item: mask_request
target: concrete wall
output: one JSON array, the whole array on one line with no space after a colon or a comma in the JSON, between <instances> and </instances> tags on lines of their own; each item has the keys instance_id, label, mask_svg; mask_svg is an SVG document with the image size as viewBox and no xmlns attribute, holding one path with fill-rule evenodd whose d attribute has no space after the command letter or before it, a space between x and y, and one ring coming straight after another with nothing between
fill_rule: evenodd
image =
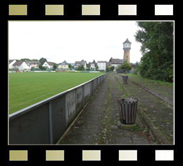
<instances>
[{"instance_id":1,"label":"concrete wall","mask_svg":"<svg viewBox=\"0 0 183 166\"><path fill-rule=\"evenodd\" d=\"M9 115L9 144L48 144L52 144L56 143L76 117L82 109L94 92L102 82L106 78L107 74L105 74L98 77L80 85L56 95L49 98L26 108Z\"/></svg>"}]
</instances>

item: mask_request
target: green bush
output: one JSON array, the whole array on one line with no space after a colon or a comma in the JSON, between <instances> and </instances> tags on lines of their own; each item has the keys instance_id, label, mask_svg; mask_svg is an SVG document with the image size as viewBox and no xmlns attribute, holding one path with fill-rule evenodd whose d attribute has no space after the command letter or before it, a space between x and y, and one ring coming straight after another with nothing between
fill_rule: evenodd
<instances>
[{"instance_id":1,"label":"green bush","mask_svg":"<svg viewBox=\"0 0 183 166\"><path fill-rule=\"evenodd\" d=\"M119 69L124 69L125 71L126 72L132 69L131 65L125 61L119 66Z\"/></svg>"}]
</instances>

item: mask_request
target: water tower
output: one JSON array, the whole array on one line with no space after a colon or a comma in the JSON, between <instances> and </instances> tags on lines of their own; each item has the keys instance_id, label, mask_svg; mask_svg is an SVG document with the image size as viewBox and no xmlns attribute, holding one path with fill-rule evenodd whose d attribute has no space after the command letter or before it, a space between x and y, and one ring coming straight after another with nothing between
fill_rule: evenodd
<instances>
[{"instance_id":1,"label":"water tower","mask_svg":"<svg viewBox=\"0 0 183 166\"><path fill-rule=\"evenodd\" d=\"M123 42L124 55L123 60L126 60L129 64L130 62L130 55L131 43L128 39L128 37L124 43Z\"/></svg>"}]
</instances>

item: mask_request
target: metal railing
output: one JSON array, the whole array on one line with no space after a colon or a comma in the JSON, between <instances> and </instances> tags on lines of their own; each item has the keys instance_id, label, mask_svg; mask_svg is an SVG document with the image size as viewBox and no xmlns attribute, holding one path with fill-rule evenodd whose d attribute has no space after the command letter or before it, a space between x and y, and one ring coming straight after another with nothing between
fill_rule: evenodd
<instances>
[{"instance_id":1,"label":"metal railing","mask_svg":"<svg viewBox=\"0 0 183 166\"><path fill-rule=\"evenodd\" d=\"M10 115L9 116L9 144L53 144L57 142L78 114L82 109L94 92L103 81L106 78L107 74L104 74L82 84L58 94L44 100L35 104L25 108Z\"/></svg>"}]
</instances>

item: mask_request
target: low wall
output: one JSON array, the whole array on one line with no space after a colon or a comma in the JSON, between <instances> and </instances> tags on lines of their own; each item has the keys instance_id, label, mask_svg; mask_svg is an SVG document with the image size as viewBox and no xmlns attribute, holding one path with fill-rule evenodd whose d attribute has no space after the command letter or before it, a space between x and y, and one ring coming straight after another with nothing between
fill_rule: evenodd
<instances>
[{"instance_id":1,"label":"low wall","mask_svg":"<svg viewBox=\"0 0 183 166\"><path fill-rule=\"evenodd\" d=\"M31 72L36 72L37 74L37 72L41 73L50 72L56 72L54 71L28 71Z\"/></svg>"},{"instance_id":2,"label":"low wall","mask_svg":"<svg viewBox=\"0 0 183 166\"><path fill-rule=\"evenodd\" d=\"M40 102L9 115L9 144L53 144L57 142L81 110L97 88L103 81L106 78L107 74L105 74L82 84L73 88L58 94Z\"/></svg>"},{"instance_id":3,"label":"low wall","mask_svg":"<svg viewBox=\"0 0 183 166\"><path fill-rule=\"evenodd\" d=\"M87 73L100 73L100 71L78 71L76 72Z\"/></svg>"}]
</instances>

